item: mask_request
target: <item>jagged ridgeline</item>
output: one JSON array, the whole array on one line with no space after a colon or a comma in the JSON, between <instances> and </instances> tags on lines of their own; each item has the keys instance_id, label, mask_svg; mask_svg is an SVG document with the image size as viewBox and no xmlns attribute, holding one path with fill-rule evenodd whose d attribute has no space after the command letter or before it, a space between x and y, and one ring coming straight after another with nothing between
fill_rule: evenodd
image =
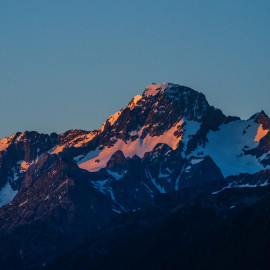
<instances>
[{"instance_id":1,"label":"jagged ridgeline","mask_svg":"<svg viewBox=\"0 0 270 270\"><path fill-rule=\"evenodd\" d=\"M0 141L0 216L1 264L23 269L37 269L51 264L60 254L67 253L89 237L107 232L109 223L124 219L123 231L137 232L164 214L181 201L192 200L203 194L210 194L214 201L220 204L219 213L231 213L231 207L240 204L236 195L232 200L230 193L240 189L244 190L252 188L254 192L252 201L248 192L241 195L243 202L241 207L248 206L268 190L270 161L270 120L263 111L255 114L248 120L224 115L221 110L209 105L204 95L190 88L170 83L148 85L141 95L135 96L127 106L113 115L96 131L71 130L61 134L54 133L50 135L33 132L17 133ZM103 253L109 253L115 241L108 236L108 242L104 241L101 250L92 247L88 254L90 264ZM166 204L160 203L162 210L150 207L151 202L158 201L165 196L170 203ZM134 228L128 228L128 221L135 212L140 215ZM121 234L118 230L114 233L121 238ZM149 207L155 212L149 214ZM98 236L95 243L100 244ZM122 233L127 237L128 233Z\"/></svg>"}]
</instances>

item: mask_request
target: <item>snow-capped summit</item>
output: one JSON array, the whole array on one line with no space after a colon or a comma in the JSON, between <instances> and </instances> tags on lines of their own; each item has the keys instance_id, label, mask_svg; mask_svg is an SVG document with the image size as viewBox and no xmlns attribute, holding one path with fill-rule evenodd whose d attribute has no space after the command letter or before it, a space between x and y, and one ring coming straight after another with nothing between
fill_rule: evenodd
<instances>
[{"instance_id":1,"label":"snow-capped summit","mask_svg":"<svg viewBox=\"0 0 270 270\"><path fill-rule=\"evenodd\" d=\"M133 98L127 106L110 117L101 127L93 139L96 145L90 141L88 142L93 150L85 155L80 154L76 159L78 161L81 168L91 171L96 171L106 166L106 164L115 151L121 150L125 156L131 158L136 155L141 158L148 152L152 151L157 144L166 144L175 150L180 146L187 149L190 138L199 130L203 122L207 123L208 119L214 118L211 124L207 125L206 129L214 127L226 118L221 111L214 108L209 105L204 95L187 87L169 83L163 83L161 84L152 84L146 88L142 96L139 95ZM100 144L104 147L100 150Z\"/></svg>"},{"instance_id":2,"label":"snow-capped summit","mask_svg":"<svg viewBox=\"0 0 270 270\"><path fill-rule=\"evenodd\" d=\"M39 234L44 227L52 229L54 233L59 236L64 246L69 236L71 232L76 232L76 237L82 237L110 221L114 217L124 212L134 211L153 198L157 197L160 193L179 194L187 193L190 197L207 192L217 195L220 191L238 187L265 187L269 185L270 151L270 120L263 111L254 115L247 120L224 115L222 111L210 105L207 101L205 95L188 87L170 83L148 85L143 92L133 98L125 107L109 117L98 130L90 131L72 129L61 134L54 133L49 135L32 132L17 133L0 141L0 229L4 231L31 225L29 235L32 236L32 229ZM28 257L36 260L44 255L30 249ZM46 231L53 243L57 237ZM22 249L27 241L21 237Z\"/></svg>"},{"instance_id":3,"label":"snow-capped summit","mask_svg":"<svg viewBox=\"0 0 270 270\"><path fill-rule=\"evenodd\" d=\"M19 162L26 161L29 166L45 151L54 154L67 153L81 168L94 173L105 168L115 152L121 151L125 158L132 158L136 156L144 160L146 153L151 153L159 145L166 145L173 151L181 153L181 158L200 157L210 156L225 176L245 172L253 173L266 168L269 160L268 150L270 120L263 111L244 121L234 117L227 117L219 110L208 104L205 95L190 88L171 83L165 83L157 84L153 83L146 87L143 93L134 97L125 107L108 118L101 128L95 131L71 130L53 137L47 137L42 135L47 142L43 141L40 147L28 145L30 152L11 162L10 171L14 170ZM22 143L23 138L29 139L23 134L18 134L0 141L1 152L3 157L8 149L16 148ZM14 180L14 173L9 173ZM18 177L22 171L20 166ZM8 181L3 179L3 185ZM36 138L37 134L31 137Z\"/></svg>"},{"instance_id":4,"label":"snow-capped summit","mask_svg":"<svg viewBox=\"0 0 270 270\"><path fill-rule=\"evenodd\" d=\"M172 87L174 85L170 83L165 83L157 84L153 83L151 84L145 88L145 90L143 94L145 96L154 96L158 93L162 93L163 92L168 88L168 89Z\"/></svg>"},{"instance_id":5,"label":"snow-capped summit","mask_svg":"<svg viewBox=\"0 0 270 270\"><path fill-rule=\"evenodd\" d=\"M269 136L270 120L263 111L254 115L248 120L242 120L236 117L225 116L222 111L209 105L204 94L187 87L171 83L165 83L157 84L153 83L146 87L143 93L134 97L127 106L110 116L100 129L93 131L71 130L59 135L55 134L49 135L35 133L19 133L0 141L0 159L2 175L0 186L8 191L7 182L13 190L9 193L17 192L29 167L34 164L44 152L67 156L77 163L80 168L95 173L106 171L111 180L106 180L101 186L95 182L94 186L103 192L111 192L111 181L125 179L127 174L131 179L129 166L136 158L144 164L144 171L141 177L152 183L147 184L151 196L157 192L168 192L178 189L184 180L194 168L198 168L194 162L188 163L190 159L202 160L201 166L209 159L219 168L221 177L246 173L254 173L269 167L270 161L270 141ZM123 167L114 171L115 153L121 156L121 160L128 160L123 163ZM121 175L115 174L120 171Z\"/></svg>"}]
</instances>

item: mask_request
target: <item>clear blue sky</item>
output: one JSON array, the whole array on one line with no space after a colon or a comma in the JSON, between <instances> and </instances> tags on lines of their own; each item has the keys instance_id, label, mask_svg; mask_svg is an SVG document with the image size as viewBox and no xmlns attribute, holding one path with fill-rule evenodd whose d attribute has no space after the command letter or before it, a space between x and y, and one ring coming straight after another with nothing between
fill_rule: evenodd
<instances>
[{"instance_id":1,"label":"clear blue sky","mask_svg":"<svg viewBox=\"0 0 270 270\"><path fill-rule=\"evenodd\" d=\"M112 114L127 104L132 97L142 92L145 86L151 83L172 82L189 86L204 93L211 104L223 110L225 114L236 115L246 118L263 109L270 115L270 1L238 0L216 1L203 0L199 1L122 0L120 1L70 0L2 0L0 4L0 126L0 138L7 136L18 131L33 130L49 133L53 131L61 132L74 128L92 130L97 128Z\"/></svg>"}]
</instances>

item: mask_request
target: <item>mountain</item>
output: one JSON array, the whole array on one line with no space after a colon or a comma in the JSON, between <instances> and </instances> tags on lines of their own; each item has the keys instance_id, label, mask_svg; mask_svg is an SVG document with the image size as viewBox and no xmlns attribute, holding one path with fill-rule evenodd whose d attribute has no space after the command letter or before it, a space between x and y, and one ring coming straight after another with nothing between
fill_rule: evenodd
<instances>
[{"instance_id":1,"label":"mountain","mask_svg":"<svg viewBox=\"0 0 270 270\"><path fill-rule=\"evenodd\" d=\"M116 238L111 237L111 228L118 228L115 233L121 244L135 233L139 234L158 220L160 225L177 205L184 203L191 213L189 223L204 217L196 214L204 203L210 205L211 215L205 221L204 234L211 219L215 217L216 221L215 226L232 212L231 205L225 205L224 200L240 201L242 211L263 198L268 192L270 164L270 118L262 111L255 114L248 120L224 115L221 110L209 105L204 95L190 88L170 83L148 85L141 95L135 96L127 106L113 115L96 131L71 130L61 134L53 133L49 135L32 132L17 133L0 141L0 211L0 231L1 251L0 263L7 269L37 269L59 264L60 258L72 257L70 251L82 249L84 239L90 239L96 246L87 247L85 253L92 258L86 268L102 254L109 254L115 245ZM173 202L159 210L150 205L164 196ZM196 235L197 229L186 222L182 230L190 226L189 233ZM248 190L245 196L235 197L235 190ZM214 215L216 205L222 209L222 215ZM141 217L135 222L130 216L133 212ZM130 223L137 224L130 228ZM144 211L144 207L151 210Z\"/></svg>"}]
</instances>

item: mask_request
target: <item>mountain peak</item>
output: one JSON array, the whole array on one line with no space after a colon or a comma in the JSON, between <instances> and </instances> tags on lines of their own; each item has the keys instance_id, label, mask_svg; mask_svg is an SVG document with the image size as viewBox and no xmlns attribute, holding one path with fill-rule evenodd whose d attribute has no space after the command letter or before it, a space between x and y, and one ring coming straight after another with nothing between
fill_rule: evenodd
<instances>
[{"instance_id":1,"label":"mountain peak","mask_svg":"<svg viewBox=\"0 0 270 270\"><path fill-rule=\"evenodd\" d=\"M170 83L163 83L159 84L153 83L149 85L145 88L145 90L143 94L143 96L154 96L159 93L163 92L168 88L172 88L170 87L175 84Z\"/></svg>"},{"instance_id":2,"label":"mountain peak","mask_svg":"<svg viewBox=\"0 0 270 270\"><path fill-rule=\"evenodd\" d=\"M250 119L254 119L254 121L262 125L264 129L270 129L270 120L269 118L263 110L262 111L257 113L253 115Z\"/></svg>"},{"instance_id":3,"label":"mountain peak","mask_svg":"<svg viewBox=\"0 0 270 270\"><path fill-rule=\"evenodd\" d=\"M256 120L261 117L267 117L268 119L268 117L264 111L264 110L261 111L256 113L249 118L250 119L252 119Z\"/></svg>"},{"instance_id":4,"label":"mountain peak","mask_svg":"<svg viewBox=\"0 0 270 270\"><path fill-rule=\"evenodd\" d=\"M166 82L165 83L161 83L159 84L153 83L147 86L144 91L142 96L145 97L155 96L158 94L166 94L166 96L173 94L174 95L179 95L194 94L202 96L205 98L205 97L203 94L188 87L172 83Z\"/></svg>"}]
</instances>

